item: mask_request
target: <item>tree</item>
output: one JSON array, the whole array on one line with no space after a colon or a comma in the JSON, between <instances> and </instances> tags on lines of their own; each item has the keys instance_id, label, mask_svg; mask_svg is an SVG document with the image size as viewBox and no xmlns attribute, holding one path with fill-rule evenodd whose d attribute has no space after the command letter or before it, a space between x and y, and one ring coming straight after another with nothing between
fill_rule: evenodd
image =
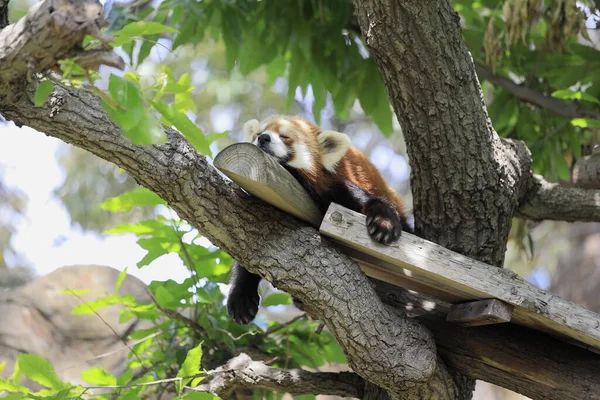
<instances>
[{"instance_id":1,"label":"tree","mask_svg":"<svg viewBox=\"0 0 600 400\"><path fill-rule=\"evenodd\" d=\"M513 217L536 220L599 221L598 191L550 183L533 171L555 178L569 179L569 160L578 159L592 142L593 128L598 126L596 78L593 65L599 59L597 49L576 42L576 35L586 32L574 1L506 1L501 10L496 2L438 2L371 0L319 2L305 1L292 4L243 1L165 2L153 9L149 3L137 3L111 13L111 30L134 66L146 59L156 39L173 38L173 48L200 41L207 33L224 41L228 66L247 74L264 64L271 79L288 72L288 103L293 102L296 86L313 89L315 119L330 92L337 116L345 119L356 99L385 134L392 131L392 115L385 93L400 123L410 159L416 234L469 257L501 267ZM223 135L205 135L188 117L191 94L189 73L176 78L166 69L154 84L145 84L135 71L110 76L106 92L93 85L97 77L87 71L100 64L123 68L123 61L107 46L113 39L99 29L104 25L100 4L92 0L72 4L48 0L34 6L22 20L0 31L0 111L5 118L69 142L121 167L141 185L151 190L216 246L303 303L307 311L323 322L342 348L354 373L332 375L272 369L240 355L232 361L214 359L209 380L197 387L225 396L245 396L238 388L257 388L318 393L330 392L370 399L470 399L474 379L483 379L536 398L597 398L599 360L588 358L552 339L513 327L465 331L445 323L435 311L415 320L381 302L375 293L397 293L396 304L422 301L421 296L390 289L380 282L373 288L355 263L306 225L248 196L219 176L202 154L210 155L210 144ZM171 290L155 290L157 309L192 328L194 321L172 312ZM536 365L535 355L543 355L547 366L554 366L561 374L540 368L541 379L521 372ZM197 377L198 346L181 365L184 376ZM136 199L143 204L159 204L161 200L142 190ZM572 381L557 392L551 377ZM141 235L160 230L149 221L144 231L132 227ZM61 64L62 79L47 71L67 57ZM477 76L490 82L483 93ZM185 289L203 287L191 280ZM489 113L483 98L492 97ZM188 387L193 378L185 379L177 381ZM209 334L201 325L194 332ZM133 39L147 38L139 47ZM167 243L168 235L155 238ZM516 362L524 351L525 362ZM186 246L177 238L181 252Z\"/></svg>"}]
</instances>

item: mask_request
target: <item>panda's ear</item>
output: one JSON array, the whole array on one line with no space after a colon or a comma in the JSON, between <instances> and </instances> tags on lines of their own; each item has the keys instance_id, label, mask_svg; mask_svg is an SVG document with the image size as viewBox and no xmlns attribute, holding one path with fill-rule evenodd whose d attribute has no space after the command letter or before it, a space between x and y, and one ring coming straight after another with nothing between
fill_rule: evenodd
<instances>
[{"instance_id":1,"label":"panda's ear","mask_svg":"<svg viewBox=\"0 0 600 400\"><path fill-rule=\"evenodd\" d=\"M246 142L250 142L252 141L252 137L258 130L259 125L259 121L255 119L254 119L247 121L244 125L244 138Z\"/></svg>"},{"instance_id":2,"label":"panda's ear","mask_svg":"<svg viewBox=\"0 0 600 400\"><path fill-rule=\"evenodd\" d=\"M331 172L335 172L337 164L346 153L351 145L351 139L345 134L333 131L323 131L316 137L318 138L321 156L321 162L326 169Z\"/></svg>"}]
</instances>

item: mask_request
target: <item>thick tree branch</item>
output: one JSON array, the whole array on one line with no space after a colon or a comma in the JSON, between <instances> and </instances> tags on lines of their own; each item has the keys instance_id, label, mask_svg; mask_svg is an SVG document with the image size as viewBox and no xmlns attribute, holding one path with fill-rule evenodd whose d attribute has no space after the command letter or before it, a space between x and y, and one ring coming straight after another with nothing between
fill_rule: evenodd
<instances>
[{"instance_id":1,"label":"thick tree branch","mask_svg":"<svg viewBox=\"0 0 600 400\"><path fill-rule=\"evenodd\" d=\"M411 166L411 184L414 199L415 233L419 236L462 254L496 266L502 266L512 217L521 195L523 177L529 169L530 159L523 158L497 136L488 117L472 59L461 37L460 19L448 0L434 1L406 0L401 2L390 0L355 0L358 19L363 35L384 80L390 99L403 130Z\"/></svg>"},{"instance_id":2,"label":"thick tree branch","mask_svg":"<svg viewBox=\"0 0 600 400\"><path fill-rule=\"evenodd\" d=\"M49 0L39 2L32 7L27 14L16 23L8 26L0 31L0 83L7 84L23 78L24 76L31 77L34 73L41 72L56 66L58 60L86 53L81 50L81 43L85 35L89 34L105 42L112 40L99 30L104 26L103 10L101 4L96 0L80 0L76 1L62 0ZM99 50L95 50L96 59L101 59L103 63L120 68L124 66L123 61L117 56L103 57L98 54Z\"/></svg>"},{"instance_id":3,"label":"thick tree branch","mask_svg":"<svg viewBox=\"0 0 600 400\"><path fill-rule=\"evenodd\" d=\"M160 195L183 218L192 224L210 240L234 257L248 269L265 277L278 287L300 299L310 311L328 326L347 354L350 366L365 379L387 389L394 398L410 398L427 388L423 384L435 374L445 374L445 370L436 365L435 347L431 334L415 321L394 315L382 304L357 264L321 238L318 232L286 214L249 197L234 184L228 184L207 161L205 157L198 154L179 133L167 129L168 143L160 146L144 146L132 144L102 110L99 99L89 93L58 85L44 107L37 108L33 106L34 85L25 86L22 81L33 72L54 66L55 61L77 49L85 33L94 33L103 23L100 3L94 0L84 0L73 5L66 0L46 0L33 7L26 17L0 32L0 82L17 84L0 86L0 112L18 125L26 125L89 151L122 167L141 184ZM30 49L38 49L43 65L36 59L32 66L23 60ZM53 29L42 27L34 17L40 18ZM21 39L16 46L7 43L8 38ZM18 84L22 89L17 97L12 91ZM370 317L367 324L363 319L366 312ZM73 23L91 28L71 27ZM437 380L448 381L447 374ZM76 32L67 32L66 27L70 27Z\"/></svg>"},{"instance_id":4,"label":"thick tree branch","mask_svg":"<svg viewBox=\"0 0 600 400\"><path fill-rule=\"evenodd\" d=\"M231 398L234 390L240 387L252 389L256 388L289 393L294 395L307 394L322 394L361 398L365 382L363 378L351 372L330 373L324 372L311 372L299 369L288 369L272 368L259 361L254 361L247 355L243 353L231 359L224 365L216 369L211 375L210 381L199 386L194 390L213 393L224 399Z\"/></svg>"},{"instance_id":5,"label":"thick tree branch","mask_svg":"<svg viewBox=\"0 0 600 400\"><path fill-rule=\"evenodd\" d=\"M570 118L583 118L600 119L600 112L588 109L574 103L568 103L556 98L550 97L528 87L516 84L508 78L494 74L490 69L478 63L475 64L477 74L480 79L484 79L495 85L503 88L519 99L550 111L558 115Z\"/></svg>"},{"instance_id":6,"label":"thick tree branch","mask_svg":"<svg viewBox=\"0 0 600 400\"><path fill-rule=\"evenodd\" d=\"M16 96L4 85L0 85L0 112L18 125L27 125L89 151L122 167L141 184L158 193L184 218L194 225L214 243L228 252L253 272L261 274L280 288L299 298L312 314L324 321L342 345L354 370L365 379L386 388L394 399L456 399L458 386L468 392L471 382L450 375L442 362L437 362L430 334L416 323L382 305L358 266L316 232L293 218L246 195L234 185L226 183L203 157L197 154L179 134L168 129L169 143L158 146L136 146L124 137L101 109L98 99L90 94L57 85L56 90L44 107L35 108L32 101L35 88L30 85ZM432 183L448 189L449 196L441 197L433 191L434 204L450 214L455 203L464 200L459 194L464 191L470 208L460 209L464 216L477 209L493 210L492 220L488 221L487 214L476 221L492 226L494 233L498 222L502 225L498 238L467 233L479 225L468 225L454 237L469 239L459 246L463 253L494 262L501 260L504 223L512 217L512 203L497 207L486 207L487 201L498 202L494 192L497 178L510 183L505 189L514 195L522 165L518 158L502 150L506 147L488 130L477 134L493 149L487 149L483 161L493 163L489 168L483 163L472 164L470 157L459 156L464 163L451 171L457 174L445 183L439 169ZM502 369L502 377L510 379L513 367L502 358L489 361L480 342L470 349L467 357L461 357L462 347L450 345L447 351L456 355L468 372L470 366ZM451 137L452 116L458 116L465 128L474 124L467 111L482 104L464 99L464 110L446 112L444 103L448 98L441 96L439 109L423 110L448 116L447 128ZM472 171L483 166L481 180L492 183L482 188L474 187L468 182L462 187L459 179L463 170ZM426 136L424 145L436 144L434 153L423 152L421 162L433 161L437 168L443 143ZM434 138L448 139L445 129L433 119L430 132L437 134ZM461 136L447 148L454 151L472 142L472 137ZM523 378L518 383L535 389L541 384L534 378ZM467 83L466 95L472 95L474 81L459 76L460 85ZM447 2L442 2L443 10L434 10L434 14L446 18L449 8ZM437 224L438 212L426 222L445 229L447 225ZM467 155L479 156L482 150L472 147ZM413 149L418 150L416 132L412 129ZM465 331L451 334L453 340L468 335ZM420 15L431 15L432 11L416 9L412 7ZM505 175L496 176L500 164ZM452 54L447 54L439 59L452 60ZM475 120L478 127L483 121L480 115ZM456 158L446 165L456 165ZM495 382L493 373L487 380ZM443 329L438 336L447 336ZM420 87L418 92L431 88Z\"/></svg>"},{"instance_id":7,"label":"thick tree branch","mask_svg":"<svg viewBox=\"0 0 600 400\"><path fill-rule=\"evenodd\" d=\"M426 296L409 292L385 282L377 281L376 288L379 297L396 310L403 310L423 323L434 333L438 350L448 366L470 377L483 380L509 389L533 399L580 400L600 400L600 356L589 351L563 342L544 334L512 324L503 324L466 328L447 322L446 317L449 305Z\"/></svg>"},{"instance_id":8,"label":"thick tree branch","mask_svg":"<svg viewBox=\"0 0 600 400\"><path fill-rule=\"evenodd\" d=\"M535 220L556 220L572 222L578 221L585 222L600 222L600 190L571 187L545 181L542 177L537 175L532 177L532 182L530 193L522 203L517 213L519 217Z\"/></svg>"},{"instance_id":9,"label":"thick tree branch","mask_svg":"<svg viewBox=\"0 0 600 400\"><path fill-rule=\"evenodd\" d=\"M248 196L233 184L227 184L204 157L195 152L182 136L170 130L166 131L169 141L166 145L148 146L135 145L125 138L102 110L99 100L91 94L58 85L44 108L36 108L32 103L34 88L30 87L23 96L10 102L0 102L0 113L18 124L27 125L89 151L122 167L141 184L158 193L182 217L195 226L215 244L225 250L253 272L263 275L276 286L300 299L313 315L324 321L343 347L353 370L366 379L387 389L396 398L413 398L428 387L421 385L435 373L437 382L448 382L449 377L443 367L436 368L435 348L431 335L415 321L394 315L381 303L357 264L331 245L314 230L290 216ZM369 314L368 322L363 319Z\"/></svg>"}]
</instances>

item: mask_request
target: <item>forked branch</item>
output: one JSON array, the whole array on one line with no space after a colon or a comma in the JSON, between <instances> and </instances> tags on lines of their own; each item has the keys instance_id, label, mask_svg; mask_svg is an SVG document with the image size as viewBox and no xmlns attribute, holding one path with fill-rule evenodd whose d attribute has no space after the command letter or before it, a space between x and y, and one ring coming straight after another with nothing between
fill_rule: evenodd
<instances>
[{"instance_id":1,"label":"forked branch","mask_svg":"<svg viewBox=\"0 0 600 400\"><path fill-rule=\"evenodd\" d=\"M559 99L547 96L533 89L520 85L505 77L494 74L491 70L481 64L477 63L475 65L477 74L480 79L484 79L495 85L500 87L506 90L519 99L539 107L544 108L558 115L570 118L583 118L600 119L600 112L582 107L574 103L568 103Z\"/></svg>"},{"instance_id":2,"label":"forked branch","mask_svg":"<svg viewBox=\"0 0 600 400\"><path fill-rule=\"evenodd\" d=\"M535 220L556 220L572 222L580 221L583 222L596 222L600 221L600 190L576 188L548 182L540 176L536 175L532 177L532 186L529 194L518 209L517 216L528 219Z\"/></svg>"},{"instance_id":3,"label":"forked branch","mask_svg":"<svg viewBox=\"0 0 600 400\"><path fill-rule=\"evenodd\" d=\"M247 355L242 353L214 371L210 379L192 390L214 393L224 399L230 398L234 390L238 388L261 389L290 393L294 395L307 394L324 394L348 397L362 397L362 388L365 384L364 380L356 374L349 372L334 373L330 372L311 372L299 369L288 369L272 368L259 361L254 361Z\"/></svg>"}]
</instances>

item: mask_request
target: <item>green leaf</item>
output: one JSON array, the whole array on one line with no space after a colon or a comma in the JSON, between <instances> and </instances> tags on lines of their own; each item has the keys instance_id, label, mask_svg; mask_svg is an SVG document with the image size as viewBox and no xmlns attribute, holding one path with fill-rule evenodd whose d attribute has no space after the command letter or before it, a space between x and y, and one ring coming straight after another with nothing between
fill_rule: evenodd
<instances>
[{"instance_id":1,"label":"green leaf","mask_svg":"<svg viewBox=\"0 0 600 400\"><path fill-rule=\"evenodd\" d=\"M559 90L552 93L551 96L555 98L562 99L572 99L576 92L573 91L568 89L564 89L566 90Z\"/></svg>"},{"instance_id":2,"label":"green leaf","mask_svg":"<svg viewBox=\"0 0 600 400\"><path fill-rule=\"evenodd\" d=\"M128 211L135 207L142 207L162 205L167 203L155 193L143 187L139 187L119 196L108 199L100 205L101 208L112 212L121 212Z\"/></svg>"},{"instance_id":3,"label":"green leaf","mask_svg":"<svg viewBox=\"0 0 600 400\"><path fill-rule=\"evenodd\" d=\"M175 29L153 21L137 21L135 22L131 22L127 24L120 30L112 33L116 38L113 44L116 47L121 46L134 38L143 36L160 34L169 32L170 33L179 32Z\"/></svg>"},{"instance_id":4,"label":"green leaf","mask_svg":"<svg viewBox=\"0 0 600 400\"><path fill-rule=\"evenodd\" d=\"M74 315L80 315L91 314L102 308L117 304L126 305L124 306L132 305L136 304L133 295L128 295L122 296L115 296L117 295L108 296L91 301L84 302L78 305L72 309L71 313Z\"/></svg>"},{"instance_id":5,"label":"green leaf","mask_svg":"<svg viewBox=\"0 0 600 400\"><path fill-rule=\"evenodd\" d=\"M139 124L144 115L143 101L138 86L133 82L113 74L111 74L109 78L109 92L113 100L125 108L127 110L116 110L118 114L119 125L125 130L130 130Z\"/></svg>"},{"instance_id":6,"label":"green leaf","mask_svg":"<svg viewBox=\"0 0 600 400\"><path fill-rule=\"evenodd\" d=\"M161 143L166 141L166 136L158 124L155 117L147 112L140 90L139 85L127 79L111 74L109 81L109 93L111 97L119 106L117 107L104 101L102 103L104 109L115 123L121 128L123 134L136 144L144 144Z\"/></svg>"},{"instance_id":7,"label":"green leaf","mask_svg":"<svg viewBox=\"0 0 600 400\"><path fill-rule=\"evenodd\" d=\"M181 250L181 246L179 242L171 241L166 241L160 237L151 237L153 238L140 239L137 241L138 245L148 251L144 258L137 263L138 268L148 265L155 260L160 257L167 254L172 253L176 253Z\"/></svg>"},{"instance_id":8,"label":"green leaf","mask_svg":"<svg viewBox=\"0 0 600 400\"><path fill-rule=\"evenodd\" d=\"M154 108L167 120L169 124L176 127L186 138L199 153L206 155L211 155L211 151L206 137L200 128L193 123L187 116L186 114L163 103L157 102L152 102Z\"/></svg>"},{"instance_id":9,"label":"green leaf","mask_svg":"<svg viewBox=\"0 0 600 400\"><path fill-rule=\"evenodd\" d=\"M552 97L560 99L565 99L584 100L598 104L600 104L600 100L593 96L587 93L579 91L576 92L571 90L566 89L564 90L559 90L552 93Z\"/></svg>"},{"instance_id":10,"label":"green leaf","mask_svg":"<svg viewBox=\"0 0 600 400\"><path fill-rule=\"evenodd\" d=\"M202 341L194 349L189 350L181 368L178 373L176 377L190 377L198 374L201 370L202 348ZM186 378L179 382L178 389L178 393L181 393L181 389L189 383L193 378ZM198 379L194 379L195 382Z\"/></svg>"},{"instance_id":11,"label":"green leaf","mask_svg":"<svg viewBox=\"0 0 600 400\"><path fill-rule=\"evenodd\" d=\"M36 90L34 98L34 103L35 107L39 107L43 106L46 101L51 94L54 90L54 84L49 80L45 80L40 82Z\"/></svg>"},{"instance_id":12,"label":"green leaf","mask_svg":"<svg viewBox=\"0 0 600 400\"><path fill-rule=\"evenodd\" d=\"M72 397L71 394L72 389L70 388L66 389L64 389L56 393L52 398L52 400L62 400L68 397Z\"/></svg>"},{"instance_id":13,"label":"green leaf","mask_svg":"<svg viewBox=\"0 0 600 400\"><path fill-rule=\"evenodd\" d=\"M29 393L30 391L28 388L11 382L10 381L0 377L0 393L6 392L17 393Z\"/></svg>"},{"instance_id":14,"label":"green leaf","mask_svg":"<svg viewBox=\"0 0 600 400\"><path fill-rule=\"evenodd\" d=\"M565 158L560 155L555 156L556 163L556 167L559 178L563 180L570 180L570 176L571 174L569 166Z\"/></svg>"},{"instance_id":15,"label":"green leaf","mask_svg":"<svg viewBox=\"0 0 600 400\"><path fill-rule=\"evenodd\" d=\"M600 100L599 100L595 97L585 92L578 92L577 97L579 99L584 100L598 104L600 104Z\"/></svg>"},{"instance_id":16,"label":"green leaf","mask_svg":"<svg viewBox=\"0 0 600 400\"><path fill-rule=\"evenodd\" d=\"M285 293L277 293L271 295L265 299L262 303L262 307L273 306L278 305L291 304L292 302L291 296Z\"/></svg>"},{"instance_id":17,"label":"green leaf","mask_svg":"<svg viewBox=\"0 0 600 400\"><path fill-rule=\"evenodd\" d=\"M571 124L574 126L583 128L592 127L600 127L600 121L598 120L580 118L576 118L571 120Z\"/></svg>"},{"instance_id":18,"label":"green leaf","mask_svg":"<svg viewBox=\"0 0 600 400\"><path fill-rule=\"evenodd\" d=\"M24 376L43 386L56 390L62 390L68 386L60 380L56 374L53 367L46 359L34 354L27 354L23 353L18 356L17 362L19 365L20 370Z\"/></svg>"},{"instance_id":19,"label":"green leaf","mask_svg":"<svg viewBox=\"0 0 600 400\"><path fill-rule=\"evenodd\" d=\"M115 286L116 291L118 291L126 278L127 277L127 273L128 267L125 267L123 271L120 272Z\"/></svg>"},{"instance_id":20,"label":"green leaf","mask_svg":"<svg viewBox=\"0 0 600 400\"><path fill-rule=\"evenodd\" d=\"M95 385L104 386L113 386L117 384L117 379L108 371L103 368L98 367L94 367L87 370L81 372L81 379L88 383Z\"/></svg>"},{"instance_id":21,"label":"green leaf","mask_svg":"<svg viewBox=\"0 0 600 400\"><path fill-rule=\"evenodd\" d=\"M182 399L191 400L220 400L221 398L210 393L204 392L187 392L182 398Z\"/></svg>"},{"instance_id":22,"label":"green leaf","mask_svg":"<svg viewBox=\"0 0 600 400\"><path fill-rule=\"evenodd\" d=\"M119 376L117 380L117 385L122 386L127 384L132 380L133 376L133 370L131 369L127 369L124 373Z\"/></svg>"},{"instance_id":23,"label":"green leaf","mask_svg":"<svg viewBox=\"0 0 600 400\"><path fill-rule=\"evenodd\" d=\"M173 295L162 286L158 286L155 295L156 299L159 305L164 308L176 308L182 304L177 301Z\"/></svg>"}]
</instances>

